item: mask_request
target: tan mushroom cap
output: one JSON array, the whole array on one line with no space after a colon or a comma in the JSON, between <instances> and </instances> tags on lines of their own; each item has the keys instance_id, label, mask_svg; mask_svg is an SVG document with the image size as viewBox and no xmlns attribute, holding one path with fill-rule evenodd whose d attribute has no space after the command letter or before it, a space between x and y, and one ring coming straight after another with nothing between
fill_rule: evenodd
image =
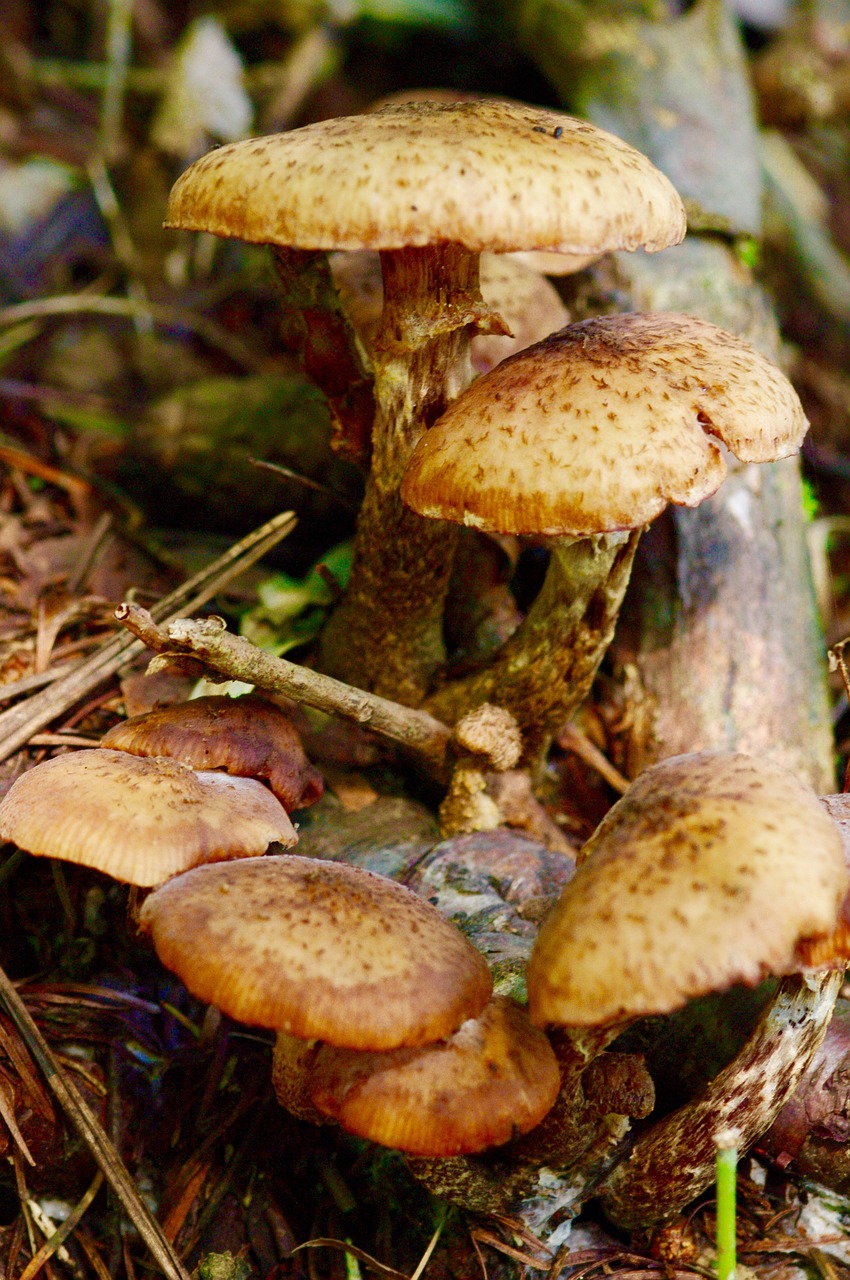
<instances>
[{"instance_id":1,"label":"tan mushroom cap","mask_svg":"<svg viewBox=\"0 0 850 1280\"><path fill-rule=\"evenodd\" d=\"M55 757L26 772L13 785L0 805L0 838L11 841L31 853L86 865L133 885L152 886L201 863L262 855L274 841L289 846L298 838L283 807L260 782L219 773L197 773L180 762L161 758L139 758L117 750L91 749Z\"/></svg>"},{"instance_id":2,"label":"tan mushroom cap","mask_svg":"<svg viewBox=\"0 0 850 1280\"><path fill-rule=\"evenodd\" d=\"M685 233L685 210L671 183L643 155L623 141L590 124L548 109L491 99L465 103L408 103L388 106L372 114L321 121L287 133L230 144L206 154L181 176L171 193L165 225L305 249L392 249L453 241L473 250L507 251L534 248L581 254L614 249L659 249L680 241Z\"/></svg>"},{"instance_id":3,"label":"tan mushroom cap","mask_svg":"<svg viewBox=\"0 0 850 1280\"><path fill-rule=\"evenodd\" d=\"M626 1018L672 1011L690 998L737 983L754 984L766 976L795 970L795 946L799 939L831 932L848 883L839 833L810 788L775 763L741 754L708 752L670 758L644 772L608 814L583 849L578 870L543 923L527 969L529 1009L535 1022L599 1026Z\"/></svg>"},{"instance_id":4,"label":"tan mushroom cap","mask_svg":"<svg viewBox=\"0 0 850 1280\"><path fill-rule=\"evenodd\" d=\"M504 319L511 333L483 333L471 337L470 352L473 368L478 373L487 372L501 360L543 338L568 323L569 315L560 295L549 281L537 271L517 261L515 257L483 253L480 260L480 289L485 302ZM330 260L331 270L344 312L366 350L370 352L380 325L383 303L382 275L379 254L368 251L356 253L334 253Z\"/></svg>"},{"instance_id":5,"label":"tan mushroom cap","mask_svg":"<svg viewBox=\"0 0 850 1280\"><path fill-rule=\"evenodd\" d=\"M491 994L492 983L486 962L464 936L429 904L397 883L350 865L304 858L271 856L251 862L200 868L164 886L146 900L141 913L141 926L151 933L162 963L178 974L192 993L242 1022L275 1028L304 1039L317 1038L352 1049L385 1049L422 1044L452 1034L466 1018L478 1015Z\"/></svg>"},{"instance_id":6,"label":"tan mushroom cap","mask_svg":"<svg viewBox=\"0 0 850 1280\"><path fill-rule=\"evenodd\" d=\"M111 728L101 741L101 746L141 756L166 756L178 759L195 770L221 769L231 774L265 780L287 812L313 804L323 793L323 778L306 757L297 731L280 708L258 697L250 696L239 698L211 695L155 710L126 720Z\"/></svg>"},{"instance_id":7,"label":"tan mushroom cap","mask_svg":"<svg viewBox=\"0 0 850 1280\"><path fill-rule=\"evenodd\" d=\"M706 321L673 313L637 313L589 320L568 327L498 365L459 396L414 449L402 487L403 500L421 514L503 533L584 535L638 527L654 518L669 502L693 507L718 488L727 471L719 440L744 462L763 462L794 453L809 427L796 393L782 372L749 344Z\"/></svg>"},{"instance_id":8,"label":"tan mushroom cap","mask_svg":"<svg viewBox=\"0 0 850 1280\"><path fill-rule=\"evenodd\" d=\"M477 1019L466 1021L450 1039L418 1049L403 1049L390 1053L360 1053L321 1046L313 1063L309 1088L311 1103L351 1133L414 1155L444 1157L476 1152L504 1143L534 1128L554 1105L560 1082L556 1057L546 1036L531 1024L525 1012L510 999L495 997Z\"/></svg>"}]
</instances>

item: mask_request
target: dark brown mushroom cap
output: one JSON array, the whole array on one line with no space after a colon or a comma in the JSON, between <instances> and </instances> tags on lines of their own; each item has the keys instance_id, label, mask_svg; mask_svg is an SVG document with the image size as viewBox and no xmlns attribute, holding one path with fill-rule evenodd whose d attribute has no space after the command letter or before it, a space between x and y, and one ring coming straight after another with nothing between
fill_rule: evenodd
<instances>
[{"instance_id":1,"label":"dark brown mushroom cap","mask_svg":"<svg viewBox=\"0 0 850 1280\"><path fill-rule=\"evenodd\" d=\"M493 987L486 963L465 937L430 905L399 884L353 866L291 856L271 857L238 865L198 868L150 895L141 911L141 925L151 933L161 961L180 976L191 992L242 1022L275 1028L304 1039L316 1038L353 1049L384 1049L427 1043L453 1033L465 1019L479 1014Z\"/></svg>"},{"instance_id":2,"label":"dark brown mushroom cap","mask_svg":"<svg viewBox=\"0 0 850 1280\"><path fill-rule=\"evenodd\" d=\"M126 720L114 726L102 739L101 746L141 756L169 756L197 770L221 770L234 775L265 780L287 812L313 804L323 793L323 779L305 755L298 733L281 709L260 698L249 695L238 699L212 695L155 710Z\"/></svg>"},{"instance_id":3,"label":"dark brown mushroom cap","mask_svg":"<svg viewBox=\"0 0 850 1280\"><path fill-rule=\"evenodd\" d=\"M505 251L535 248L577 253L644 247L653 250L681 241L685 232L684 208L671 183L643 155L623 141L586 122L547 109L494 99L460 103L408 103L388 106L373 114L324 120L290 132L226 145L201 158L180 177L170 197L166 225L305 249L392 249L453 241L473 250Z\"/></svg>"},{"instance_id":4,"label":"dark brown mushroom cap","mask_svg":"<svg viewBox=\"0 0 850 1280\"><path fill-rule=\"evenodd\" d=\"M717 489L727 472L719 441L744 462L764 462L796 452L808 427L799 399L783 373L749 344L706 321L670 312L602 317L571 325L503 362L464 391L419 442L409 462L402 488L403 500L421 514L503 533L584 535L638 527L654 518L669 502L693 507Z\"/></svg>"},{"instance_id":5,"label":"dark brown mushroom cap","mask_svg":"<svg viewBox=\"0 0 850 1280\"><path fill-rule=\"evenodd\" d=\"M311 1103L351 1133L415 1155L438 1157L476 1152L504 1143L537 1126L555 1102L560 1082L556 1058L547 1037L531 1024L525 1012L510 999L495 997L477 1019L466 1021L450 1039L416 1049L403 1049L390 1053L361 1053L321 1046L312 1064L309 1088Z\"/></svg>"},{"instance_id":6,"label":"dark brown mushroom cap","mask_svg":"<svg viewBox=\"0 0 850 1280\"><path fill-rule=\"evenodd\" d=\"M670 758L645 771L610 811L582 851L579 867L540 929L527 971L529 1006L534 1022L600 1026L626 1018L669 1012L693 997L738 983L755 984L767 975L791 972L798 966L794 948L800 939L831 932L848 884L839 833L810 788L774 762L737 753L709 752Z\"/></svg>"},{"instance_id":7,"label":"dark brown mushroom cap","mask_svg":"<svg viewBox=\"0 0 850 1280\"><path fill-rule=\"evenodd\" d=\"M0 836L33 854L52 857L92 867L128 883L153 886L200 863L262 855L273 841L291 846L298 839L284 808L260 782L219 773L197 773L178 761L159 758L143 758L112 750L94 749L58 756L30 769L15 782L0 805Z\"/></svg>"}]
</instances>

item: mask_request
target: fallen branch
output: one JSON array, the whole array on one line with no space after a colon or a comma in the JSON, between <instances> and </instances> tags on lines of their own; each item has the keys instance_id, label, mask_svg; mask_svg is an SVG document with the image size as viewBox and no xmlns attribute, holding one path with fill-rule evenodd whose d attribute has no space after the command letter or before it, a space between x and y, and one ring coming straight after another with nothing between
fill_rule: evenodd
<instances>
[{"instance_id":1,"label":"fallen branch","mask_svg":"<svg viewBox=\"0 0 850 1280\"><path fill-rule=\"evenodd\" d=\"M442 772L451 730L431 715L364 691L310 669L277 657L230 633L220 618L198 620L180 619L159 628L147 611L133 604L122 604L115 612L116 619L157 653L170 660L195 659L221 676L246 682L264 690L286 696L326 713L351 720L396 743L416 756L433 771Z\"/></svg>"}]
</instances>

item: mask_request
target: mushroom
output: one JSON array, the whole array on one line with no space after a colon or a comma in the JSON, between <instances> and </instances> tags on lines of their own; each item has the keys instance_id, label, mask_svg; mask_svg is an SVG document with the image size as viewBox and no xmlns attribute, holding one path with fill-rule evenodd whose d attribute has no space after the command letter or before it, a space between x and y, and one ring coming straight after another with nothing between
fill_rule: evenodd
<instances>
[{"instance_id":1,"label":"mushroom","mask_svg":"<svg viewBox=\"0 0 850 1280\"><path fill-rule=\"evenodd\" d=\"M347 864L274 854L261 859L198 868L169 882L146 899L141 911L141 928L151 935L160 960L196 995L239 1021L276 1029L303 1040L319 1039L347 1048L378 1051L420 1045L453 1034L467 1018L478 1016L489 998L493 984L485 961L461 933L431 906L397 883Z\"/></svg>"},{"instance_id":2,"label":"mushroom","mask_svg":"<svg viewBox=\"0 0 850 1280\"><path fill-rule=\"evenodd\" d=\"M535 1127L555 1101L559 1086L558 1065L547 1037L533 1026L520 1006L508 998L494 997L477 1018L466 1020L451 1037L416 1049L400 1049L390 1053L362 1053L321 1045L310 1066L309 1096L313 1106L355 1135L421 1157L450 1157L503 1144Z\"/></svg>"},{"instance_id":3,"label":"mushroom","mask_svg":"<svg viewBox=\"0 0 850 1280\"><path fill-rule=\"evenodd\" d=\"M527 969L529 1008L534 1022L562 1025L573 1045L573 1070L565 1070L562 1091L573 1091L576 1130L585 1133L581 1104L581 1075L587 1062L635 1018L674 1010L693 997L740 983L753 985L769 974L783 977L777 991L739 1055L707 1087L703 1095L650 1127L605 1179L601 1192L604 1210L620 1225L633 1226L668 1217L705 1187L715 1175L715 1135L732 1133L743 1151L767 1128L800 1078L823 1035L841 981L838 973L797 972L799 940L831 933L847 884L840 835L811 790L774 762L734 753L702 753L668 759L644 772L609 813L583 849L578 870L543 923Z\"/></svg>"},{"instance_id":4,"label":"mushroom","mask_svg":"<svg viewBox=\"0 0 850 1280\"><path fill-rule=\"evenodd\" d=\"M95 868L119 880L147 888L201 863L262 855L273 841L290 847L298 837L283 807L262 783L249 778L232 778L217 772L197 772L175 759L136 757L125 752L98 748L57 756L30 769L16 780L0 804L0 837L35 855L57 858Z\"/></svg>"},{"instance_id":5,"label":"mushroom","mask_svg":"<svg viewBox=\"0 0 850 1280\"><path fill-rule=\"evenodd\" d=\"M545 583L522 624L483 670L445 684L426 705L448 724L482 701L496 701L513 713L525 734L525 762L533 761L583 701L612 635L641 528L671 502L694 507L718 488L726 472L723 445L744 461L766 461L791 454L799 447L808 425L795 392L782 373L750 345L710 323L684 315L657 313L603 317L572 325L503 362L467 389L419 442L410 458L402 489L403 499L422 515L488 530L550 540L551 560Z\"/></svg>"},{"instance_id":6,"label":"mushroom","mask_svg":"<svg viewBox=\"0 0 850 1280\"><path fill-rule=\"evenodd\" d=\"M285 134L231 144L208 154L188 169L173 187L166 224L290 248L302 256L323 250L378 249L381 254L384 301L381 326L372 347L376 409L370 477L357 528L354 563L347 592L322 635L323 666L350 683L412 704L420 701L442 656L441 615L456 530L423 523L402 506L398 492L407 458L417 440L469 380L468 332L504 332L504 321L480 298L477 263L481 250L509 251L533 248L580 253L644 247L653 251L683 239L684 209L670 182L635 149L592 125L546 109L497 100L471 102L398 104L364 116L325 120Z\"/></svg>"},{"instance_id":7,"label":"mushroom","mask_svg":"<svg viewBox=\"0 0 850 1280\"><path fill-rule=\"evenodd\" d=\"M252 694L237 698L209 695L132 717L110 728L100 745L140 756L165 756L177 759L196 770L223 770L229 774L266 781L287 812L311 806L323 793L323 779L305 755L298 733L280 708Z\"/></svg>"}]
</instances>

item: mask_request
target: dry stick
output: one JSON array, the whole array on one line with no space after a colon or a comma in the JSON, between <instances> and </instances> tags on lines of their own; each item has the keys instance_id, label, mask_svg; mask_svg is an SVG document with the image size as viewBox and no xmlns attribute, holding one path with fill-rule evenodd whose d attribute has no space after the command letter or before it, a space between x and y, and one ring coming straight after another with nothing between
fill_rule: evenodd
<instances>
[{"instance_id":1,"label":"dry stick","mask_svg":"<svg viewBox=\"0 0 850 1280\"><path fill-rule=\"evenodd\" d=\"M122 632L111 637L89 658L46 688L0 714L0 762L29 742L31 737L140 653L144 647ZM159 621L175 618L182 613L198 609L228 582L257 560L294 528L297 519L290 511L275 517L233 546L226 553L160 601L152 610L152 616Z\"/></svg>"},{"instance_id":2,"label":"dry stick","mask_svg":"<svg viewBox=\"0 0 850 1280\"><path fill-rule=\"evenodd\" d=\"M51 1050L28 1011L17 990L4 971L0 967L0 998L43 1074L48 1085L98 1165L142 1239L169 1280L190 1280L178 1256L140 1196L119 1155L99 1123L82 1100L72 1082L66 1078Z\"/></svg>"},{"instance_id":3,"label":"dry stick","mask_svg":"<svg viewBox=\"0 0 850 1280\"><path fill-rule=\"evenodd\" d=\"M433 768L442 768L451 731L429 714L366 692L310 669L277 657L228 632L222 619L177 620L159 629L148 612L136 605L122 604L116 611L115 618L158 653L175 658L191 656L227 678L240 680L265 690L287 696L321 711L352 720L399 744Z\"/></svg>"}]
</instances>

